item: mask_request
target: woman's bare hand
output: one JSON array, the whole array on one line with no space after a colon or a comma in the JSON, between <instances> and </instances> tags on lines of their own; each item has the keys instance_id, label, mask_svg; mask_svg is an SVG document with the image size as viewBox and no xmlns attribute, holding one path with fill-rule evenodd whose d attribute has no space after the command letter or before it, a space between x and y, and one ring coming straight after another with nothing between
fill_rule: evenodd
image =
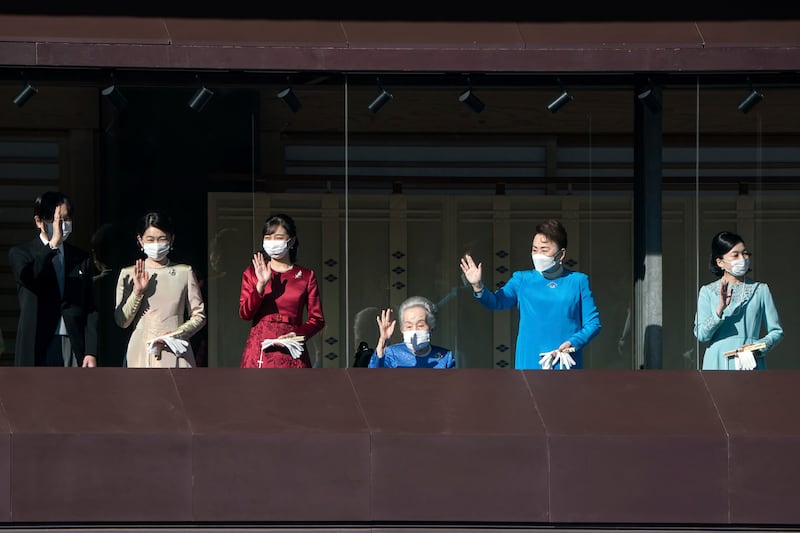
<instances>
[{"instance_id":1,"label":"woman's bare hand","mask_svg":"<svg viewBox=\"0 0 800 533\"><path fill-rule=\"evenodd\" d=\"M265 260L264 255L257 251L253 256L252 262L255 272L257 280L257 289L260 294L263 294L264 289L271 278L272 272L269 262Z\"/></svg>"},{"instance_id":2,"label":"woman's bare hand","mask_svg":"<svg viewBox=\"0 0 800 533\"><path fill-rule=\"evenodd\" d=\"M134 265L133 281L134 283L134 293L138 296L143 295L147 288L149 283L149 275L145 268L145 263L144 259L137 259Z\"/></svg>"},{"instance_id":3,"label":"woman's bare hand","mask_svg":"<svg viewBox=\"0 0 800 533\"><path fill-rule=\"evenodd\" d=\"M465 254L460 261L460 266L465 278L472 286L474 291L478 292L483 289L482 276L482 263L478 263L476 264L470 254Z\"/></svg>"},{"instance_id":4,"label":"woman's bare hand","mask_svg":"<svg viewBox=\"0 0 800 533\"><path fill-rule=\"evenodd\" d=\"M733 289L729 287L729 283L723 279L720 284L720 300L719 304L717 308L717 316L722 317L723 312L726 307L730 304L732 297Z\"/></svg>"}]
</instances>

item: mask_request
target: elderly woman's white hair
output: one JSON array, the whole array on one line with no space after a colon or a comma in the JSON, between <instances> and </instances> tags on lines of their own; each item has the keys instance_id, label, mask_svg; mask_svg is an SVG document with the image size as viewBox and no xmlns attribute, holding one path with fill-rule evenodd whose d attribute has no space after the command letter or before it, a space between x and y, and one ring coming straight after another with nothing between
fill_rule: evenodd
<instances>
[{"instance_id":1,"label":"elderly woman's white hair","mask_svg":"<svg viewBox=\"0 0 800 533\"><path fill-rule=\"evenodd\" d=\"M426 321L431 331L435 329L436 325L436 316L438 312L438 307L430 300L421 296L412 296L401 303L398 309L398 317L402 321L405 310L412 307L421 307L425 309L426 313Z\"/></svg>"}]
</instances>

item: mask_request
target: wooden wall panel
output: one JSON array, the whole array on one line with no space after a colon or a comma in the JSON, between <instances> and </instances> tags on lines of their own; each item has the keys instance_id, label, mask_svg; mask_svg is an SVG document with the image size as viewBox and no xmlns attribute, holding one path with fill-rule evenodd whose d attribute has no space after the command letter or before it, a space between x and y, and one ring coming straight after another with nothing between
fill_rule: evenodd
<instances>
[{"instance_id":1,"label":"wooden wall panel","mask_svg":"<svg viewBox=\"0 0 800 533\"><path fill-rule=\"evenodd\" d=\"M374 529L376 524L452 527L478 526L581 528L601 524L637 527L779 527L800 522L793 489L800 481L797 454L800 390L796 371L737 372L596 370L561 372L479 370L413 371L382 369L48 369L0 368L0 459L0 523L10 527L116 526L129 528L191 525L302 528Z\"/></svg>"}]
</instances>

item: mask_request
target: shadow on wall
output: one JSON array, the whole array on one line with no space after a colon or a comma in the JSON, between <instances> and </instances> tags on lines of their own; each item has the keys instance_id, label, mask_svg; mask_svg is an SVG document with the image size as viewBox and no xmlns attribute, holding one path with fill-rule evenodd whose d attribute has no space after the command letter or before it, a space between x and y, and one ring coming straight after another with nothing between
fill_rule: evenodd
<instances>
[{"instance_id":1,"label":"shadow on wall","mask_svg":"<svg viewBox=\"0 0 800 533\"><path fill-rule=\"evenodd\" d=\"M355 314L354 318L353 355L348 362L350 367L367 367L372 350L379 336L376 319L380 314L381 310L377 307L366 307Z\"/></svg>"},{"instance_id":2,"label":"shadow on wall","mask_svg":"<svg viewBox=\"0 0 800 533\"><path fill-rule=\"evenodd\" d=\"M208 353L208 366L217 367L236 368L240 366L242 353L251 323L238 317L238 297L240 293L242 273L247 267L251 256L243 246L241 241L243 237L237 228L225 227L216 232L208 244L209 252L208 266L210 275L202 283L203 296L209 309L209 315L216 314L215 320L221 321L224 340L211 348L217 353ZM215 294L215 301L211 302L211 292ZM224 312L224 317L218 315ZM217 307L211 309L212 304ZM209 331L207 326L204 330Z\"/></svg>"},{"instance_id":3,"label":"shadow on wall","mask_svg":"<svg viewBox=\"0 0 800 533\"><path fill-rule=\"evenodd\" d=\"M95 268L93 277L95 297L95 304L99 314L98 329L98 365L116 367L123 366L131 331L120 327L115 322L114 314L116 301L116 286L122 265L122 255L120 249L121 235L119 229L108 222L100 226L92 236L90 245Z\"/></svg>"}]
</instances>

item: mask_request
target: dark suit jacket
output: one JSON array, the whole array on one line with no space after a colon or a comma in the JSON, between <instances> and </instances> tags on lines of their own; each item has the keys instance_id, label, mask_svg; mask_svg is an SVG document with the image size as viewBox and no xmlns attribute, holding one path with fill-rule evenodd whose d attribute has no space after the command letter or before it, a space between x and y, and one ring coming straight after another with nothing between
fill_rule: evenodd
<instances>
[{"instance_id":1,"label":"dark suit jacket","mask_svg":"<svg viewBox=\"0 0 800 533\"><path fill-rule=\"evenodd\" d=\"M59 252L42 243L38 235L34 240L11 248L9 252L9 261L17 286L20 310L15 350L15 366L39 366L44 364L48 345L55 333L60 317L63 316L72 347L80 367L84 354L97 355L97 326L98 318L93 291L93 274L91 258L87 253L72 245L64 243L65 286L62 298L51 259Z\"/></svg>"}]
</instances>

